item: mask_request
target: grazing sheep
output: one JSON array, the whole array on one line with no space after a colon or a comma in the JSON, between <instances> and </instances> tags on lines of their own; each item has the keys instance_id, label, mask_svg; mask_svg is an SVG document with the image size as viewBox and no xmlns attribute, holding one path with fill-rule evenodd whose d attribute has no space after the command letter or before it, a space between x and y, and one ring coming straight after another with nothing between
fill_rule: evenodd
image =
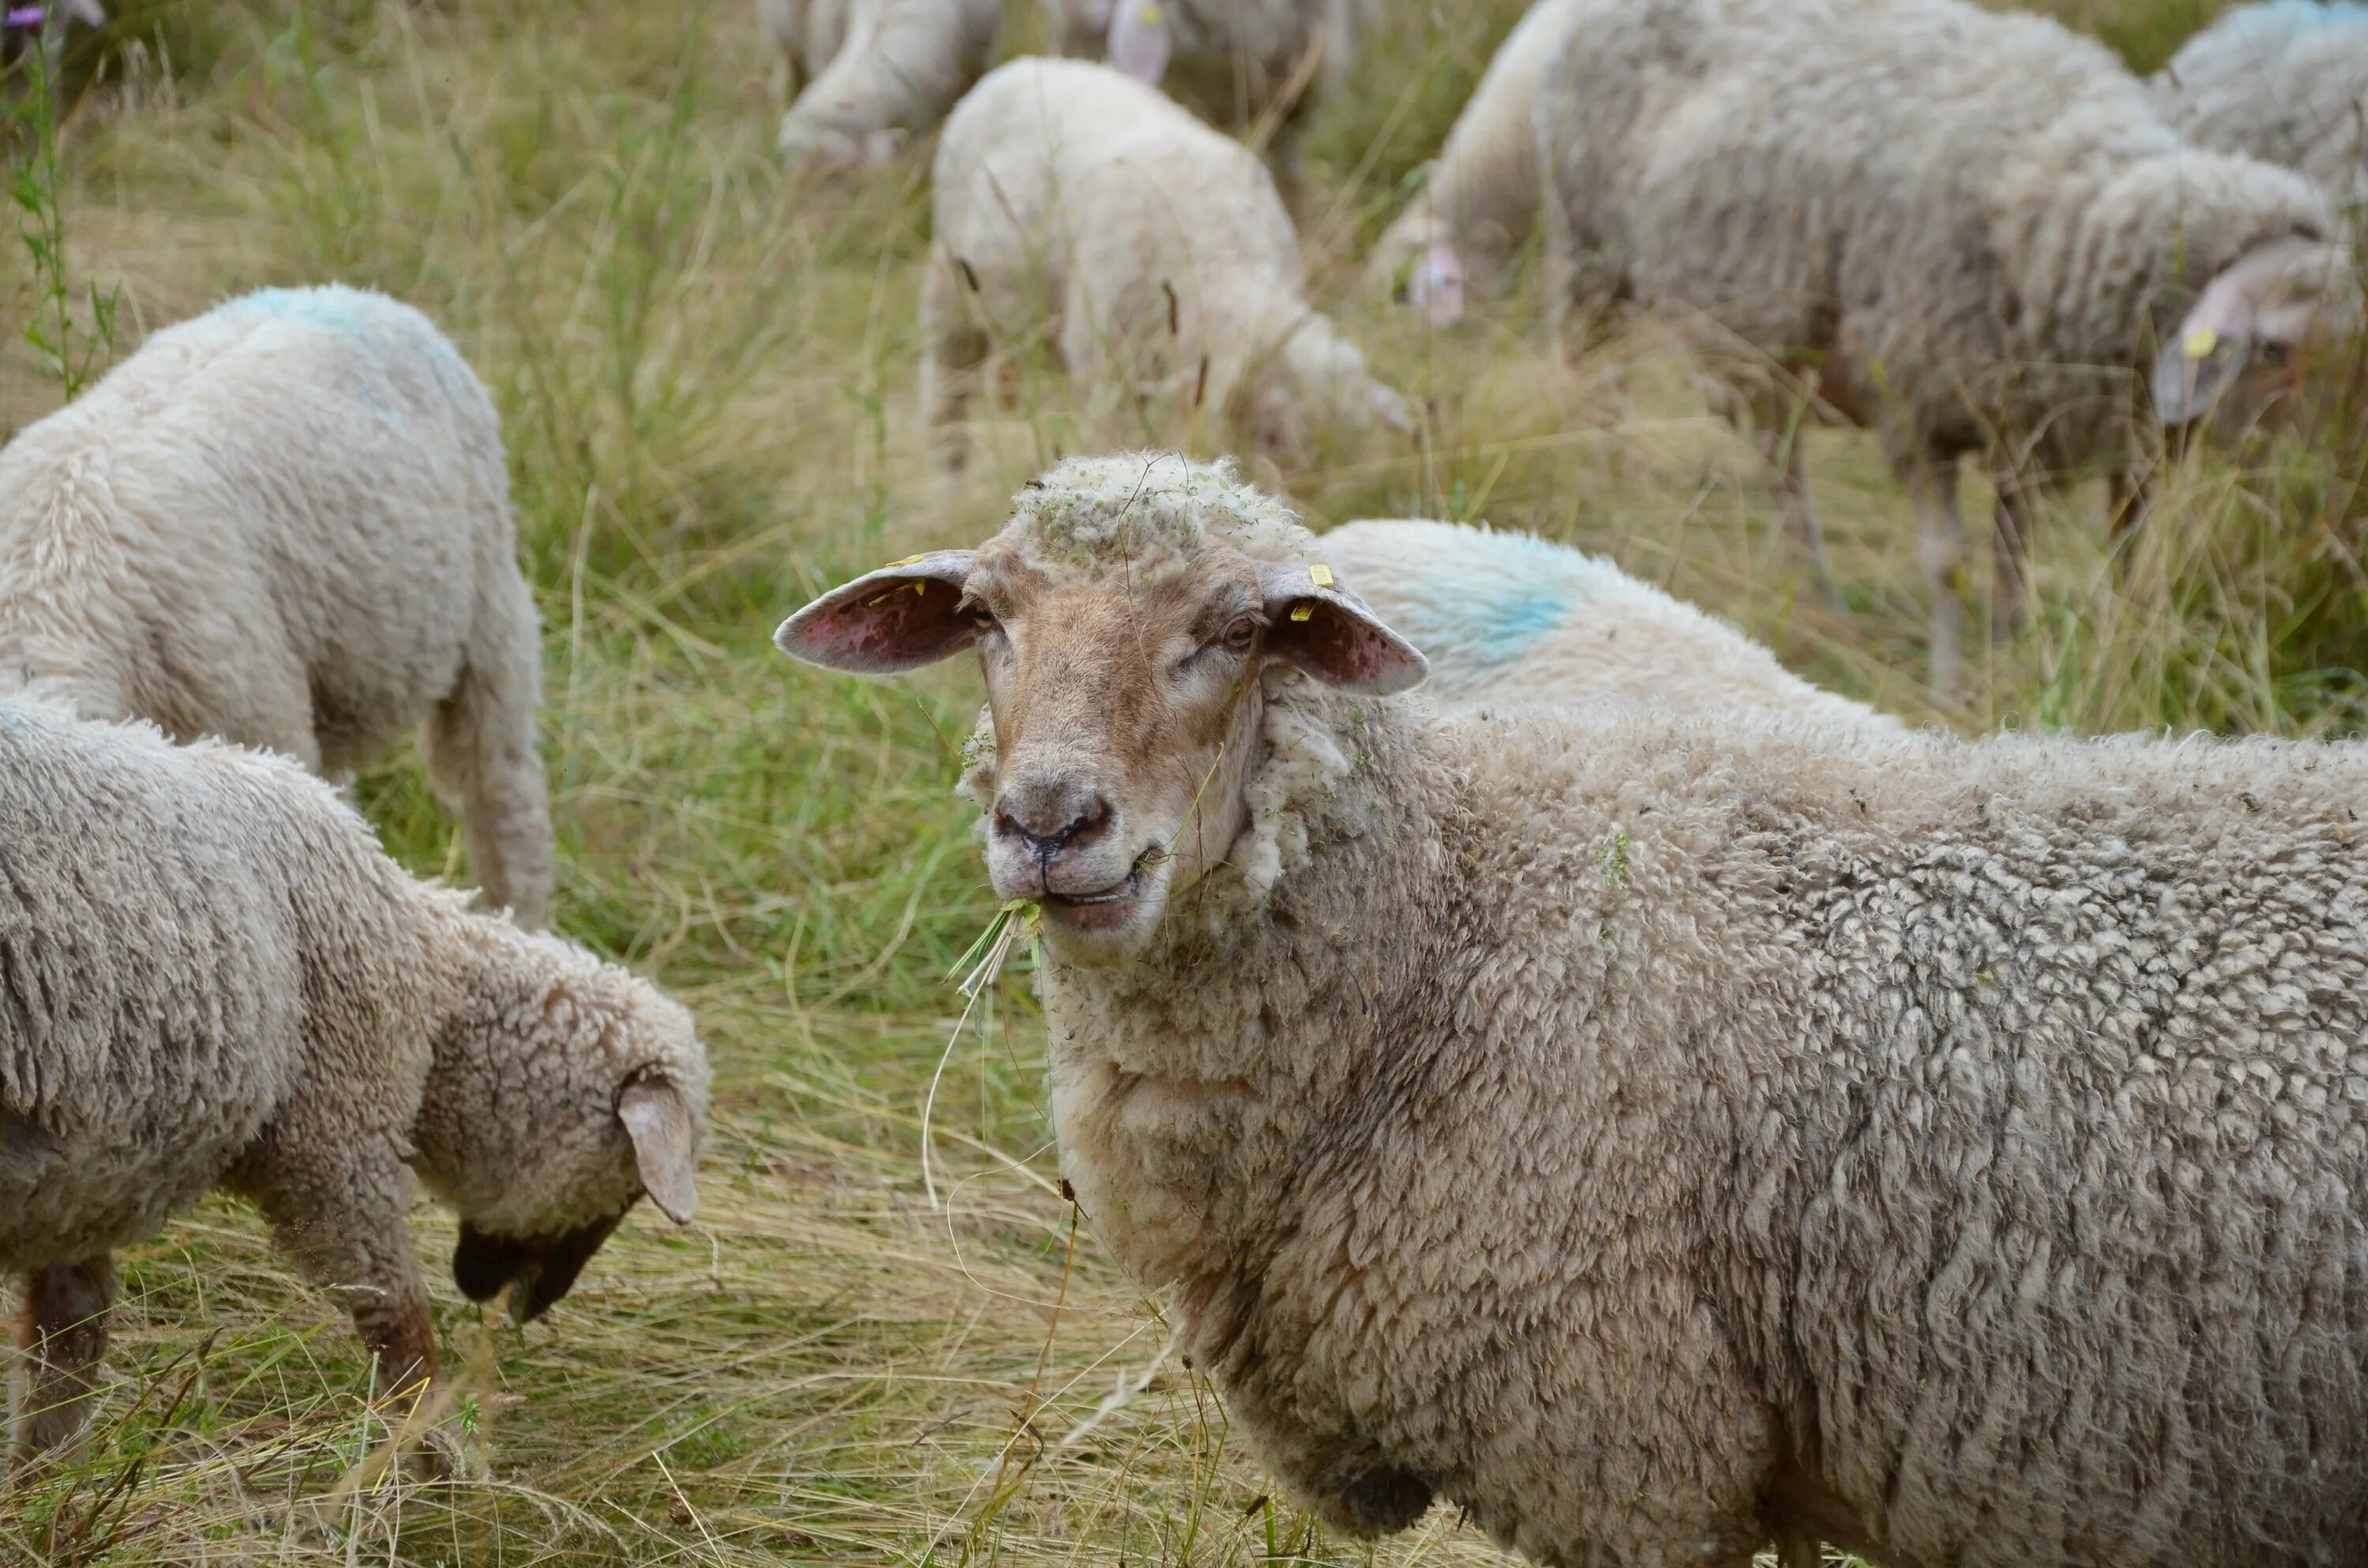
<instances>
[{"instance_id":1,"label":"grazing sheep","mask_svg":"<svg viewBox=\"0 0 2368 1568\"><path fill-rule=\"evenodd\" d=\"M1430 667L1423 693L1436 704L1496 708L1609 697L1700 718L1779 716L1890 729L1898 721L1792 675L1767 649L1728 625L1621 571L1613 562L1530 536L1425 519L1353 521L1325 533L1318 546L1326 562L1385 622L1420 649Z\"/></svg>"},{"instance_id":2,"label":"grazing sheep","mask_svg":"<svg viewBox=\"0 0 2368 1568\"><path fill-rule=\"evenodd\" d=\"M2002 631L2019 613L2032 489L2101 465L2129 498L2152 451L2140 396L2152 368L2154 416L2169 426L2195 419L2220 397L2247 411L2293 379L2287 364L2361 317L2351 262L2323 195L2291 170L2190 147L2157 118L2142 85L2102 47L2037 16L1992 14L1953 0L1588 0L1581 26L1548 69L1537 108L1557 291L1621 292L1698 320L1765 431L1793 424L1804 382L1831 411L1877 429L1915 501L1934 611L1931 671L1937 687L1952 685L1961 659L1964 551L1953 481L1961 459L1978 457L1998 479L1996 619ZM1788 510L1816 560L1823 554L1794 440L1785 442Z\"/></svg>"},{"instance_id":3,"label":"grazing sheep","mask_svg":"<svg viewBox=\"0 0 2368 1568\"><path fill-rule=\"evenodd\" d=\"M541 659L538 610L518 569L498 417L471 369L423 314L379 295L335 287L256 292L158 334L76 402L24 430L0 454L0 688L63 701L89 719L147 718L182 740L207 733L282 752L333 778L359 770L425 721L426 763L438 794L462 815L475 874L492 901L539 925L554 879L554 855L537 739Z\"/></svg>"},{"instance_id":4,"label":"grazing sheep","mask_svg":"<svg viewBox=\"0 0 2368 1568\"><path fill-rule=\"evenodd\" d=\"M2189 40L2152 82L2156 105L2169 123L2198 146L2247 154L2298 170L2349 204L2368 204L2368 4L2269 0L2232 9Z\"/></svg>"},{"instance_id":5,"label":"grazing sheep","mask_svg":"<svg viewBox=\"0 0 2368 1568\"><path fill-rule=\"evenodd\" d=\"M1507 37L1454 125L1438 158L1427 167L1421 190L1377 244L1368 275L1389 280L1395 295L1440 327L1460 320L1471 297L1500 294L1511 278L1512 261L1529 240L1536 219L1541 180L1533 119L1537 90L1548 62L1583 14L1583 0L1539 0Z\"/></svg>"},{"instance_id":6,"label":"grazing sheep","mask_svg":"<svg viewBox=\"0 0 2368 1568\"><path fill-rule=\"evenodd\" d=\"M1421 678L1423 660L1323 570L1325 545L1225 471L1149 455L1067 461L1024 492L993 540L875 572L805 607L780 631L784 650L831 667L886 674L976 647L996 742L975 778L997 893L1040 903L1052 1105L1064 1173L1085 1211L1144 1288L1168 1287L1179 1341L1263 1459L1333 1527L1365 1535L1410 1524L1437 1494L1539 1562L1744 1566L1760 1541L1820 1535L1884 1562L2031 1567L2341 1563L2368 1557L2368 749L2321 744L1872 733L1862 726L1687 722L1622 708L1450 717L1387 697Z\"/></svg>"},{"instance_id":7,"label":"grazing sheep","mask_svg":"<svg viewBox=\"0 0 2368 1568\"><path fill-rule=\"evenodd\" d=\"M1361 31L1372 23L1372 0L1044 0L1058 55L1101 59L1146 85L1164 86L1210 123L1237 131L1271 119L1270 149L1276 166L1288 174L1296 165L1298 141L1325 95L1338 88L1353 62Z\"/></svg>"},{"instance_id":8,"label":"grazing sheep","mask_svg":"<svg viewBox=\"0 0 2368 1568\"><path fill-rule=\"evenodd\" d=\"M1362 354L1307 302L1296 234L1268 173L1247 152L1146 86L1106 67L1076 61L1021 59L993 71L953 111L935 161L935 249L922 286L922 414L954 461L962 451L954 426L978 390L979 369L993 347L1036 330L1049 301L1050 329L1075 387L1087 392L1113 367L1144 395L1172 394L1195 407L1224 408L1240 393L1236 414L1256 438L1279 447L1295 444L1315 420L1413 427L1404 399L1369 375Z\"/></svg>"},{"instance_id":9,"label":"grazing sheep","mask_svg":"<svg viewBox=\"0 0 2368 1568\"><path fill-rule=\"evenodd\" d=\"M756 0L761 26L781 52L779 89L796 93L780 129L779 148L787 165L836 175L883 164L900 153L908 139L930 131L993 62L1002 22L999 0Z\"/></svg>"},{"instance_id":10,"label":"grazing sheep","mask_svg":"<svg viewBox=\"0 0 2368 1568\"><path fill-rule=\"evenodd\" d=\"M649 985L573 945L467 909L463 896L413 881L384 855L365 822L289 761L210 741L176 747L149 725L91 723L43 705L0 703L0 1266L25 1277L16 1442L19 1457L55 1447L80 1430L105 1343L110 1255L217 1187L253 1200L306 1274L344 1299L386 1392L437 1377L433 1324L406 1222L405 1164L462 1219L454 1270L463 1291L481 1301L513 1283L512 1311L529 1318L550 1307L643 1189L677 1221L688 1221L708 1071L689 1015Z\"/></svg>"}]
</instances>

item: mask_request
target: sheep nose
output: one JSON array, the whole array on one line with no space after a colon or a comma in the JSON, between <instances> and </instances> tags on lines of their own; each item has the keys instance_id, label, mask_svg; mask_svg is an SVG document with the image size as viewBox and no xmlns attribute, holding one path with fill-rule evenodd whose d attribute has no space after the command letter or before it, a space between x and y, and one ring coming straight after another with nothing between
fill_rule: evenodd
<instances>
[{"instance_id":1,"label":"sheep nose","mask_svg":"<svg viewBox=\"0 0 2368 1568\"><path fill-rule=\"evenodd\" d=\"M1047 784L1018 787L1005 792L997 801L995 824L997 834L1019 840L1031 857L1045 863L1067 850L1089 843L1108 827L1113 814L1111 805L1100 792L1080 787Z\"/></svg>"}]
</instances>

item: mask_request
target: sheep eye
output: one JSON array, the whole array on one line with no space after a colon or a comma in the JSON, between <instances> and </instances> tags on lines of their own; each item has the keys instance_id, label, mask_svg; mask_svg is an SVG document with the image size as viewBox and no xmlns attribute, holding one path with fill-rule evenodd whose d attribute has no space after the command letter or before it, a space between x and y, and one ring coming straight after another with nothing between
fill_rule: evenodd
<instances>
[{"instance_id":1,"label":"sheep eye","mask_svg":"<svg viewBox=\"0 0 2368 1568\"><path fill-rule=\"evenodd\" d=\"M2282 343L2268 340L2256 346L2255 355L2260 364L2267 368L2275 369L2284 366L2289 357L2289 347Z\"/></svg>"},{"instance_id":2,"label":"sheep eye","mask_svg":"<svg viewBox=\"0 0 2368 1568\"><path fill-rule=\"evenodd\" d=\"M998 629L999 623L993 612L982 607L972 606L969 612L974 625L981 632L990 632Z\"/></svg>"},{"instance_id":3,"label":"sheep eye","mask_svg":"<svg viewBox=\"0 0 2368 1568\"><path fill-rule=\"evenodd\" d=\"M1245 616L1237 619L1229 625L1222 635L1221 641L1227 649L1237 653L1248 651L1255 640L1258 623L1252 618Z\"/></svg>"}]
</instances>

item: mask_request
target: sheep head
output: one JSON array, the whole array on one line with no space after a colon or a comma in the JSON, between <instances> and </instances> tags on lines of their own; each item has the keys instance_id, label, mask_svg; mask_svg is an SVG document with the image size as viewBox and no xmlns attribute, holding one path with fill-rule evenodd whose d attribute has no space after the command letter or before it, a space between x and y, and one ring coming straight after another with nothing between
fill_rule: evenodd
<instances>
[{"instance_id":1,"label":"sheep head","mask_svg":"<svg viewBox=\"0 0 2368 1568\"><path fill-rule=\"evenodd\" d=\"M2362 328L2362 290L2357 263L2349 246L2338 242L2290 237L2257 246L2210 280L2160 352L2154 375L2153 397L2163 425L2176 426L2219 413L2247 423L2298 390L2309 359Z\"/></svg>"},{"instance_id":2,"label":"sheep head","mask_svg":"<svg viewBox=\"0 0 2368 1568\"><path fill-rule=\"evenodd\" d=\"M457 1210L461 1221L452 1273L466 1296L483 1301L510 1286L509 1309L521 1321L536 1318L568 1292L582 1268L643 1194L677 1223L688 1223L697 1209L694 1172L708 1085L707 1062L689 1013L644 982L557 937L518 931L506 921L471 915L461 924L469 951L457 1002L436 1034L433 1065L413 1133L415 1167L428 1188Z\"/></svg>"},{"instance_id":3,"label":"sheep head","mask_svg":"<svg viewBox=\"0 0 2368 1568\"><path fill-rule=\"evenodd\" d=\"M1228 466L1143 455L1068 461L1021 493L1008 526L975 551L939 551L875 571L811 603L783 624L775 641L790 654L830 669L894 674L974 647L985 676L996 748L985 790L990 876L999 894L1040 904L1045 938L1057 959L1084 965L1120 961L1142 949L1169 901L1224 858L1248 818L1245 790L1257 760L1267 667L1286 663L1336 690L1378 696L1406 689L1425 676L1425 661L1316 561L1315 542L1280 505L1238 482Z\"/></svg>"}]
</instances>

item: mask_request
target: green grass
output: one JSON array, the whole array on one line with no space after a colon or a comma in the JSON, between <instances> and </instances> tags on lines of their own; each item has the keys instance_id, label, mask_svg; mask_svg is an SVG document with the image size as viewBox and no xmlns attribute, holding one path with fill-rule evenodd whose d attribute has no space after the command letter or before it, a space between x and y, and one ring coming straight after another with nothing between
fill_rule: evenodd
<instances>
[{"instance_id":1,"label":"green grass","mask_svg":"<svg viewBox=\"0 0 2368 1568\"><path fill-rule=\"evenodd\" d=\"M23 333L64 301L74 345L97 342L89 300L116 293L120 346L248 286L342 278L412 300L445 324L494 390L507 423L525 550L547 627L546 750L565 861L556 925L655 976L699 1010L720 1077L700 1224L682 1233L639 1214L558 1311L524 1331L484 1318L441 1284L450 1224L421 1208L450 1362L470 1401L490 1482L344 1486L371 1441L361 1365L343 1325L278 1262L243 1210L211 1203L133 1254L102 1430L85 1462L0 1506L0 1555L93 1562L711 1563L1364 1561L1268 1501L1207 1387L1159 1355L1166 1329L1058 1199L1025 968L1003 981L993 1038L950 1040L958 1004L940 978L994 912L952 783L977 697L967 671L874 686L792 667L767 641L783 613L860 566L991 529L1007 494L1055 451L1167 436L1223 450L1222 426L1179 431L1075 407L1039 366L962 480L935 479L913 415L914 304L928 208L918 161L837 192L786 186L772 163L767 60L742 4L257 2L245 6L141 0L122 6L112 55L66 62L85 90L59 146L63 274L0 246L0 432L56 405L58 375ZM1352 291L1356 246L1379 231L1518 7L1398 4L1391 29L1311 140L1308 238L1321 292L1430 420L1421 445L1354 440L1252 465L1319 522L1421 512L1486 518L1580 541L1733 618L1813 676L1913 717L1959 725L2347 730L2363 714L2368 377L2355 362L2309 428L2169 470L2156 525L2115 567L2082 491L2049 514L2038 552L2039 626L1981 661L1961 703L1936 709L1921 685L1924 608L1907 506L1864 436L1816 432L1812 458L1853 615L1808 605L1755 454L1707 413L1686 362L1649 324L1622 329L1568 365L1545 344L1534 287L1435 337ZM420 872L466 875L451 826L402 757L358 786L392 849ZM2089 0L2080 17L2150 64L2201 15L2137 0ZM1445 1510L1371 1557L1390 1563L1494 1556ZM930 1136L944 1210L922 1195L920 1105L945 1062Z\"/></svg>"}]
</instances>

